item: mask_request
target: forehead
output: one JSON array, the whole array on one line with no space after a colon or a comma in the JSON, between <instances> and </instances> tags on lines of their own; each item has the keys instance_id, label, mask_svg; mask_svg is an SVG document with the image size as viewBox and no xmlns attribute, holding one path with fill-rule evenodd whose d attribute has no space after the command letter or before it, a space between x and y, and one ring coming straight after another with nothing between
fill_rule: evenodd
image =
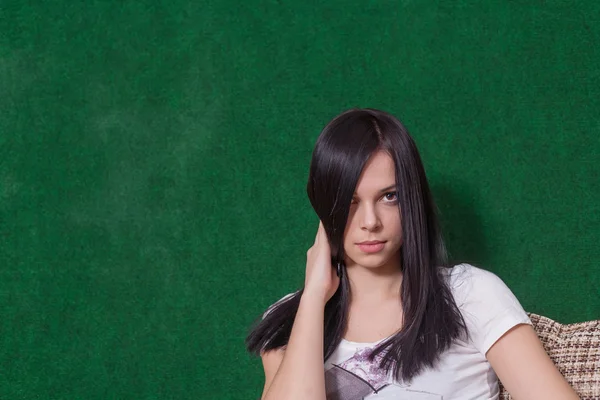
<instances>
[{"instance_id":1,"label":"forehead","mask_svg":"<svg viewBox=\"0 0 600 400\"><path fill-rule=\"evenodd\" d=\"M395 184L395 168L393 160L387 152L383 151L378 151L372 155L366 164L357 183L356 190L357 193L368 193L381 190L381 189Z\"/></svg>"}]
</instances>

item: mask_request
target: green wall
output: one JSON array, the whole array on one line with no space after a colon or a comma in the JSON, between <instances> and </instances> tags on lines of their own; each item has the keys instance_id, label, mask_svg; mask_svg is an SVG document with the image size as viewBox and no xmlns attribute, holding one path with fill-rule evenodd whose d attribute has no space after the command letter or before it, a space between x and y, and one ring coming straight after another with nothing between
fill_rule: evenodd
<instances>
[{"instance_id":1,"label":"green wall","mask_svg":"<svg viewBox=\"0 0 600 400\"><path fill-rule=\"evenodd\" d=\"M313 241L318 222L304 193L312 146L323 125L339 112L353 106L382 108L402 118L420 147L453 255L498 273L513 290L526 309L566 323L600 318L600 219L598 162L600 158L600 3L596 1L511 2L503 1L248 1L0 1L0 399L251 399L259 397L263 381L260 361L245 354L243 340L252 321L265 307L302 284L306 251Z\"/></svg>"}]
</instances>

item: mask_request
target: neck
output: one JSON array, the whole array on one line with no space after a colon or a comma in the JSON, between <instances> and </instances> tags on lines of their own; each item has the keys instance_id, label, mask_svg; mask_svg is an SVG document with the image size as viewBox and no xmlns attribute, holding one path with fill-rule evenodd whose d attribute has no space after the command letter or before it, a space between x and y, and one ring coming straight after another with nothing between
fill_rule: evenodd
<instances>
[{"instance_id":1,"label":"neck","mask_svg":"<svg viewBox=\"0 0 600 400\"><path fill-rule=\"evenodd\" d=\"M346 264L346 270L350 284L352 303L378 303L391 300L399 300L400 296L400 289L402 281L402 274L400 266L400 259L392 260L386 264L378 267L367 267L351 262Z\"/></svg>"}]
</instances>

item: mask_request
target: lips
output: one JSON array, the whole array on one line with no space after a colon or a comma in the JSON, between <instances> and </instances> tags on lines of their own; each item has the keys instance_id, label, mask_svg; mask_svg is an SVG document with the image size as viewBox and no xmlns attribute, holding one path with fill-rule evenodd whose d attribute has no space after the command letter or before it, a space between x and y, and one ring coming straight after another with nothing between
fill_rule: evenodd
<instances>
[{"instance_id":1,"label":"lips","mask_svg":"<svg viewBox=\"0 0 600 400\"><path fill-rule=\"evenodd\" d=\"M384 241L381 241L375 240L373 241L366 241L358 243L356 244L361 245L370 245L384 243Z\"/></svg>"},{"instance_id":2,"label":"lips","mask_svg":"<svg viewBox=\"0 0 600 400\"><path fill-rule=\"evenodd\" d=\"M365 253L376 253L382 250L383 250L384 246L385 246L385 242L381 241L367 241L365 242L357 243L358 248Z\"/></svg>"}]
</instances>

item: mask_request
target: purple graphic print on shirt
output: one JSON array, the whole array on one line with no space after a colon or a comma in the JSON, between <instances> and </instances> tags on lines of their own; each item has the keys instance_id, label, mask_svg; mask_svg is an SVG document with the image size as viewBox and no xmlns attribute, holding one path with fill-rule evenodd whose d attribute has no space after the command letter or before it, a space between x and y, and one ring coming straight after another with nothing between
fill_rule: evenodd
<instances>
[{"instance_id":1,"label":"purple graphic print on shirt","mask_svg":"<svg viewBox=\"0 0 600 400\"><path fill-rule=\"evenodd\" d=\"M388 375L378 367L383 355L382 352L371 361L368 358L372 351L371 347L357 350L353 356L338 365L334 364L325 374L325 379L327 400L360 400L372 393L376 393L381 389L388 385Z\"/></svg>"},{"instance_id":2,"label":"purple graphic print on shirt","mask_svg":"<svg viewBox=\"0 0 600 400\"><path fill-rule=\"evenodd\" d=\"M378 354L373 361L369 361L368 358L372 351L369 347L356 352L354 356L343 362L339 366L344 369L355 374L365 380L377 390L383 386L388 382L388 375L382 370L379 367L382 357L382 353Z\"/></svg>"}]
</instances>

